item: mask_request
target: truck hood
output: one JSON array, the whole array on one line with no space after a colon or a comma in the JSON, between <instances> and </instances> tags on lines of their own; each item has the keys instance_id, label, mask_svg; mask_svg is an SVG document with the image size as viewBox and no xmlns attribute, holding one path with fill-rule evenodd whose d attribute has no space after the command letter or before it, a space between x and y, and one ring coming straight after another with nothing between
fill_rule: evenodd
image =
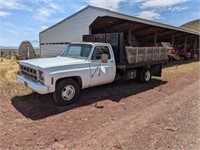
<instances>
[{"instance_id":1,"label":"truck hood","mask_svg":"<svg viewBox=\"0 0 200 150\"><path fill-rule=\"evenodd\" d=\"M85 60L75 58L63 57L57 56L59 57L49 58L40 58L36 59L24 60L18 62L23 65L35 67L42 68L48 68L60 66L70 65L75 64L79 64L85 62Z\"/></svg>"}]
</instances>

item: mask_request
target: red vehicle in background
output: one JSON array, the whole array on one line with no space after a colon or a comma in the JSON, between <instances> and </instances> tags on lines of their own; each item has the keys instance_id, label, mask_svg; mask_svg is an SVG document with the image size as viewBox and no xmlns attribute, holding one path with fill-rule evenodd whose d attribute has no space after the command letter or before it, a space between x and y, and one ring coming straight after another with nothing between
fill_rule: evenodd
<instances>
[{"instance_id":1,"label":"red vehicle in background","mask_svg":"<svg viewBox=\"0 0 200 150\"><path fill-rule=\"evenodd\" d=\"M192 55L191 56L191 52L185 52L181 50L180 51L179 49L177 54L180 55L178 56L185 60L191 59Z\"/></svg>"},{"instance_id":2,"label":"red vehicle in background","mask_svg":"<svg viewBox=\"0 0 200 150\"><path fill-rule=\"evenodd\" d=\"M172 46L170 42L161 42L157 44L159 45L158 46L166 47L168 50L168 56L174 58L176 60L186 60L191 59L192 55L191 52L186 52L182 50L175 50Z\"/></svg>"}]
</instances>

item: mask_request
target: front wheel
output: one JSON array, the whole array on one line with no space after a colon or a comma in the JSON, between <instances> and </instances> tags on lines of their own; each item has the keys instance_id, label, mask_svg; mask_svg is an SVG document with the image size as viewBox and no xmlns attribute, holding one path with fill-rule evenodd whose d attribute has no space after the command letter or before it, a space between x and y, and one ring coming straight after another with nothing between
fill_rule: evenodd
<instances>
[{"instance_id":1,"label":"front wheel","mask_svg":"<svg viewBox=\"0 0 200 150\"><path fill-rule=\"evenodd\" d=\"M137 78L140 83L148 83L151 79L152 76L151 73L150 69L142 69L141 71L140 69L137 75Z\"/></svg>"},{"instance_id":2,"label":"front wheel","mask_svg":"<svg viewBox=\"0 0 200 150\"><path fill-rule=\"evenodd\" d=\"M77 101L80 93L80 87L79 85L75 80L71 79L65 79L58 81L58 82L56 86L56 89L53 95L54 100L58 105L62 105L62 106L66 105L71 104Z\"/></svg>"}]
</instances>

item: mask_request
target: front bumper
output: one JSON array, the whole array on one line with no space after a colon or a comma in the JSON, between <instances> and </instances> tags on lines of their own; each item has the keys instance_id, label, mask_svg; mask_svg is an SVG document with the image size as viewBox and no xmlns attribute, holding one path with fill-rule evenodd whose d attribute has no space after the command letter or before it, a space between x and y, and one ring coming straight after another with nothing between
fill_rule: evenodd
<instances>
[{"instance_id":1,"label":"front bumper","mask_svg":"<svg viewBox=\"0 0 200 150\"><path fill-rule=\"evenodd\" d=\"M35 82L31 80L26 78L26 77L18 75L19 76L17 76L19 81L24 84L31 89L40 94L45 94L49 93L48 87L37 82Z\"/></svg>"}]
</instances>

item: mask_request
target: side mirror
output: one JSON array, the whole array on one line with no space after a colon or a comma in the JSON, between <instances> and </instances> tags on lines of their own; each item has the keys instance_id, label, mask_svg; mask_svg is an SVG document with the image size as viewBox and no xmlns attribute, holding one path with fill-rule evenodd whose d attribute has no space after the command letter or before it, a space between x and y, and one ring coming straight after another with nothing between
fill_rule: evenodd
<instances>
[{"instance_id":1,"label":"side mirror","mask_svg":"<svg viewBox=\"0 0 200 150\"><path fill-rule=\"evenodd\" d=\"M108 55L106 54L102 54L101 57L101 62L103 63L107 63L108 61Z\"/></svg>"}]
</instances>

